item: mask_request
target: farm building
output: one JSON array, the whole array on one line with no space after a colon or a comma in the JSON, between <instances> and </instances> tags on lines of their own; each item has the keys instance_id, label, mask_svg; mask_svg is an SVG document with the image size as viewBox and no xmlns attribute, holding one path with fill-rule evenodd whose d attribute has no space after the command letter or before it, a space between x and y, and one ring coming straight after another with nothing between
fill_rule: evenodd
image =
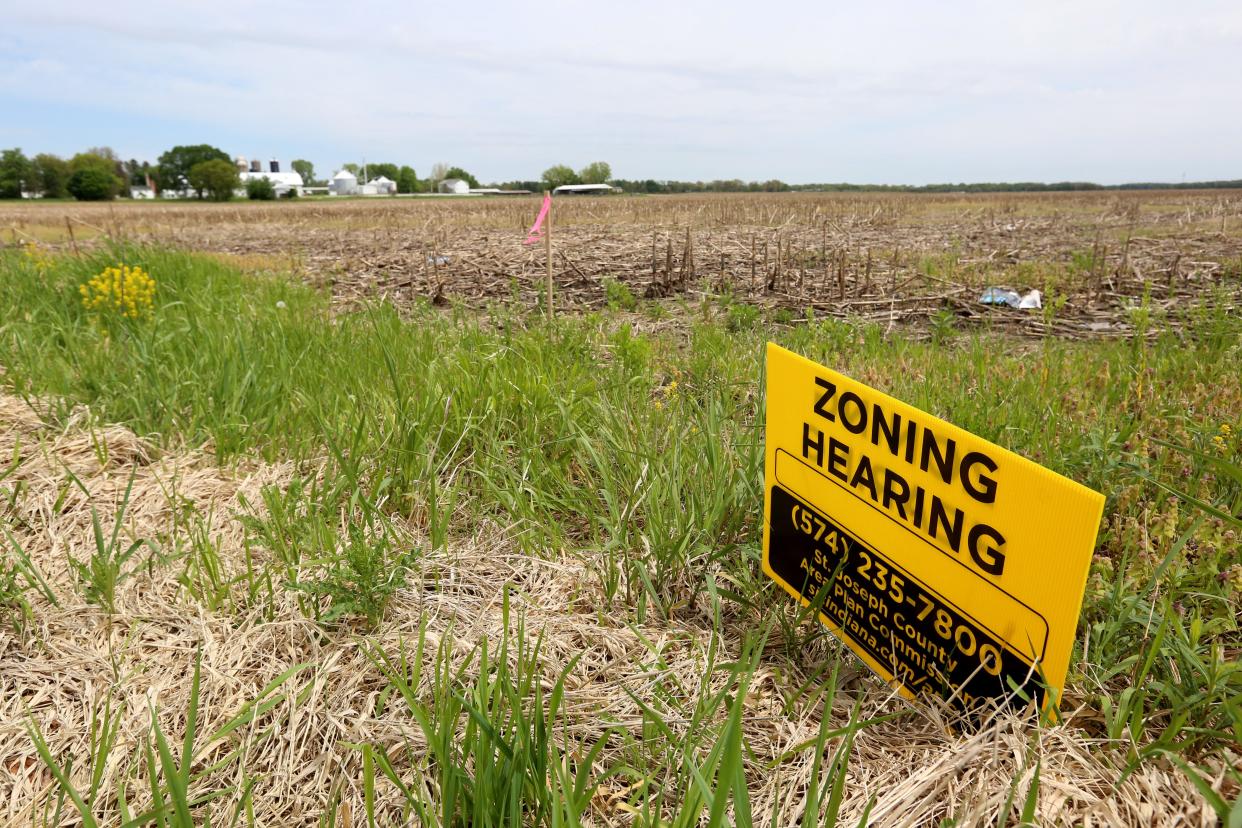
<instances>
[{"instance_id":1,"label":"farm building","mask_svg":"<svg viewBox=\"0 0 1242 828\"><path fill-rule=\"evenodd\" d=\"M268 171L263 171L261 163L257 160L251 161L247 170L245 166L246 162L244 158L239 157L235 161L239 169L239 176L243 193L248 181L253 179L266 178L272 183L277 197L284 197L292 191L301 196L304 183L300 174L293 172L281 172L279 160L271 159Z\"/></svg>"},{"instance_id":2,"label":"farm building","mask_svg":"<svg viewBox=\"0 0 1242 828\"><path fill-rule=\"evenodd\" d=\"M367 183L366 188L374 188L374 194L381 195L391 195L397 193L397 186L396 182L384 176L379 176Z\"/></svg>"},{"instance_id":3,"label":"farm building","mask_svg":"<svg viewBox=\"0 0 1242 828\"><path fill-rule=\"evenodd\" d=\"M606 184L572 184L559 186L553 190L553 194L560 195L581 195L604 194L611 193L618 189Z\"/></svg>"},{"instance_id":4,"label":"farm building","mask_svg":"<svg viewBox=\"0 0 1242 828\"><path fill-rule=\"evenodd\" d=\"M471 188L468 192L472 195L527 195L532 194L530 190L519 189L513 190L508 190L496 188Z\"/></svg>"},{"instance_id":5,"label":"farm building","mask_svg":"<svg viewBox=\"0 0 1242 828\"><path fill-rule=\"evenodd\" d=\"M358 180L356 175L346 169L342 169L333 176L328 188L331 195L352 195L357 193L359 189Z\"/></svg>"},{"instance_id":6,"label":"farm building","mask_svg":"<svg viewBox=\"0 0 1242 828\"><path fill-rule=\"evenodd\" d=\"M465 195L470 193L470 186L466 181L459 179L445 179L438 184L438 192L442 194L446 194Z\"/></svg>"}]
</instances>

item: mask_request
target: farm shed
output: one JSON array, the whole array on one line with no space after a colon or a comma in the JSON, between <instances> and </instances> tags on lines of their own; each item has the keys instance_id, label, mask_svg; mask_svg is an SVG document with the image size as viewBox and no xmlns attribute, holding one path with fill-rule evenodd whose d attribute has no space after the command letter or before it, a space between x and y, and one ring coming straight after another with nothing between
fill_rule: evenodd
<instances>
[{"instance_id":1,"label":"farm shed","mask_svg":"<svg viewBox=\"0 0 1242 828\"><path fill-rule=\"evenodd\" d=\"M358 190L358 181L357 176L344 168L334 175L329 184L329 193L333 195L350 195L355 194Z\"/></svg>"},{"instance_id":2,"label":"farm shed","mask_svg":"<svg viewBox=\"0 0 1242 828\"><path fill-rule=\"evenodd\" d=\"M239 173L242 193L249 180L265 178L271 182L278 197L283 197L292 190L301 196L304 183L300 175L295 172L263 172L245 171ZM273 162L274 167L277 162Z\"/></svg>"},{"instance_id":3,"label":"farm shed","mask_svg":"<svg viewBox=\"0 0 1242 828\"><path fill-rule=\"evenodd\" d=\"M375 187L374 194L385 195L389 195L397 193L397 186L396 182L384 176L379 176L368 182L367 187Z\"/></svg>"},{"instance_id":4,"label":"farm shed","mask_svg":"<svg viewBox=\"0 0 1242 828\"><path fill-rule=\"evenodd\" d=\"M470 186L466 181L459 179L445 179L439 183L438 192L442 194L452 194L465 195L470 193Z\"/></svg>"},{"instance_id":5,"label":"farm shed","mask_svg":"<svg viewBox=\"0 0 1242 828\"><path fill-rule=\"evenodd\" d=\"M603 194L612 192L618 189L606 184L573 184L569 185L563 185L554 189L552 193L560 195L580 195Z\"/></svg>"}]
</instances>

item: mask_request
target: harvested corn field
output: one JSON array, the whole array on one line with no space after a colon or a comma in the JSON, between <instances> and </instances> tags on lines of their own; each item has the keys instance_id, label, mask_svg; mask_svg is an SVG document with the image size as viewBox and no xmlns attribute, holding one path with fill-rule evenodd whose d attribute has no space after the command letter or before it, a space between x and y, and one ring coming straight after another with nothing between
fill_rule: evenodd
<instances>
[{"instance_id":1,"label":"harvested corn field","mask_svg":"<svg viewBox=\"0 0 1242 828\"><path fill-rule=\"evenodd\" d=\"M618 300L719 298L793 311L895 324L950 319L1009 328L1031 335L1118 336L1133 332L1133 308L1143 303L1174 324L1182 322L1186 303L1208 298L1234 306L1242 254L1242 195L1232 191L1138 192L918 196L811 194L566 198L556 200L554 278L560 307L586 311ZM291 270L346 304L376 296L407 304L421 299L479 308L498 300L540 301L546 264L542 247L521 245L538 203L529 198L319 200L278 206L197 204L31 205L0 207L0 226L8 228L8 241L43 240L64 247L88 247L106 238L136 240L225 255L246 269ZM988 285L1042 291L1042 313L1013 313L980 306L978 298Z\"/></svg>"}]
</instances>

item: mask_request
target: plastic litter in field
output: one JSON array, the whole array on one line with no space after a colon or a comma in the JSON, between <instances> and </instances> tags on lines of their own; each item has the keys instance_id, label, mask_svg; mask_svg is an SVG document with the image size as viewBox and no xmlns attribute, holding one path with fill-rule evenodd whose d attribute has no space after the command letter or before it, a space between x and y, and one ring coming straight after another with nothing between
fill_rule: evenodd
<instances>
[{"instance_id":1,"label":"plastic litter in field","mask_svg":"<svg viewBox=\"0 0 1242 828\"><path fill-rule=\"evenodd\" d=\"M987 287L979 298L979 303L991 305L1003 305L1020 309L1038 309L1042 307L1042 294L1038 289L1034 289L1025 294L1021 295L1015 291L996 287Z\"/></svg>"}]
</instances>

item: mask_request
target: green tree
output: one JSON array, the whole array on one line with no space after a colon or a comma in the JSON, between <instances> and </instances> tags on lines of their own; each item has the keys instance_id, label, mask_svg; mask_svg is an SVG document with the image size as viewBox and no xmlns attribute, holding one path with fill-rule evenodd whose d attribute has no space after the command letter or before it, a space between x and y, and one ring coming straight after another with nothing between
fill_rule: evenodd
<instances>
[{"instance_id":1,"label":"green tree","mask_svg":"<svg viewBox=\"0 0 1242 828\"><path fill-rule=\"evenodd\" d=\"M115 161L92 152L76 154L68 163L70 174L67 184L68 191L78 200L111 200L121 189L125 182L116 173Z\"/></svg>"},{"instance_id":2,"label":"green tree","mask_svg":"<svg viewBox=\"0 0 1242 828\"><path fill-rule=\"evenodd\" d=\"M79 170L71 174L67 183L67 190L72 194L74 198L83 201L95 201L110 200L114 198L118 189L116 176L107 169L94 167Z\"/></svg>"},{"instance_id":3,"label":"green tree","mask_svg":"<svg viewBox=\"0 0 1242 828\"><path fill-rule=\"evenodd\" d=\"M189 175L192 167L202 162L214 160L229 161L228 155L216 147L205 144L198 145L176 146L162 154L158 159L155 178L161 189L180 190L189 186ZM203 191L198 191L198 196L203 198Z\"/></svg>"},{"instance_id":4,"label":"green tree","mask_svg":"<svg viewBox=\"0 0 1242 828\"><path fill-rule=\"evenodd\" d=\"M479 182L473 175L461 168L454 166L445 171L442 180L447 179L459 179L467 182L471 188L479 188Z\"/></svg>"},{"instance_id":5,"label":"green tree","mask_svg":"<svg viewBox=\"0 0 1242 828\"><path fill-rule=\"evenodd\" d=\"M342 165L342 169L351 173L356 177L361 177L361 169L360 165L353 163L346 163Z\"/></svg>"},{"instance_id":6,"label":"green tree","mask_svg":"<svg viewBox=\"0 0 1242 828\"><path fill-rule=\"evenodd\" d=\"M418 191L419 183L415 170L409 166L401 166L395 179L397 183L398 193L414 193Z\"/></svg>"},{"instance_id":7,"label":"green tree","mask_svg":"<svg viewBox=\"0 0 1242 828\"><path fill-rule=\"evenodd\" d=\"M147 186L147 177L153 175L152 166L148 161L139 162L135 159L131 159L125 164L129 179L130 186L141 187Z\"/></svg>"},{"instance_id":8,"label":"green tree","mask_svg":"<svg viewBox=\"0 0 1242 828\"><path fill-rule=\"evenodd\" d=\"M304 159L296 159L291 162L291 169L300 175L305 185L310 186L315 184L315 180L313 163Z\"/></svg>"},{"instance_id":9,"label":"green tree","mask_svg":"<svg viewBox=\"0 0 1242 828\"><path fill-rule=\"evenodd\" d=\"M579 178L572 168L566 165L556 165L544 171L542 175L542 179L547 189L554 189L562 185L579 183Z\"/></svg>"},{"instance_id":10,"label":"green tree","mask_svg":"<svg viewBox=\"0 0 1242 828\"><path fill-rule=\"evenodd\" d=\"M0 152L0 198L21 198L23 191L27 189L32 189L33 180L33 169L30 161L22 152L20 148L14 148Z\"/></svg>"},{"instance_id":11,"label":"green tree","mask_svg":"<svg viewBox=\"0 0 1242 828\"><path fill-rule=\"evenodd\" d=\"M271 181L265 176L249 178L246 183L246 189L247 197L251 200L274 200L276 196L275 188Z\"/></svg>"},{"instance_id":12,"label":"green tree","mask_svg":"<svg viewBox=\"0 0 1242 828\"><path fill-rule=\"evenodd\" d=\"M233 163L227 160L215 159L199 162L190 168L188 179L191 186L201 194L206 193L212 201L227 201L231 199L240 181L238 172Z\"/></svg>"},{"instance_id":13,"label":"green tree","mask_svg":"<svg viewBox=\"0 0 1242 828\"><path fill-rule=\"evenodd\" d=\"M103 159L111 164L113 174L118 177L121 183L118 189L117 193L123 197L130 197L129 187L125 184L130 180L131 171L129 167L110 146L100 146L87 149L86 153Z\"/></svg>"},{"instance_id":14,"label":"green tree","mask_svg":"<svg viewBox=\"0 0 1242 828\"><path fill-rule=\"evenodd\" d=\"M606 162L598 161L587 165L579 172L578 176L582 183L589 184L600 184L607 183L612 177L610 165Z\"/></svg>"},{"instance_id":15,"label":"green tree","mask_svg":"<svg viewBox=\"0 0 1242 828\"><path fill-rule=\"evenodd\" d=\"M368 162L365 167L367 179L369 181L381 176L388 178L395 182L399 173L399 168L396 164L380 162L372 163Z\"/></svg>"},{"instance_id":16,"label":"green tree","mask_svg":"<svg viewBox=\"0 0 1242 828\"><path fill-rule=\"evenodd\" d=\"M33 159L33 169L36 186L45 198L65 198L68 194L67 185L70 174L69 163L57 156L42 152Z\"/></svg>"}]
</instances>

